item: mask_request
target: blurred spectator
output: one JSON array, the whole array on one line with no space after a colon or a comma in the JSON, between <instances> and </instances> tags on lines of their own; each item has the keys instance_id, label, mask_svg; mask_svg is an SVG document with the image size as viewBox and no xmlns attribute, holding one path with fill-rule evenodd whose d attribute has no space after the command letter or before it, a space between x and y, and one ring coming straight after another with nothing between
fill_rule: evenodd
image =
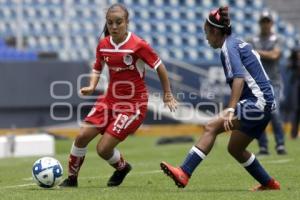
<instances>
[{"instance_id":1,"label":"blurred spectator","mask_svg":"<svg viewBox=\"0 0 300 200\"><path fill-rule=\"evenodd\" d=\"M280 101L280 97L282 82L279 69L279 62L281 54L281 43L280 39L276 34L272 32L273 23L273 19L271 13L266 11L261 14L259 21L260 29L260 34L252 38L250 42L258 53L260 55L262 64L272 83L274 90L277 107L276 111L273 111L271 121L276 143L276 147L277 154L282 155L286 154L284 143L284 133L283 131L279 105ZM268 141L265 133L258 139L259 149L258 155L269 155L268 145Z\"/></svg>"},{"instance_id":2,"label":"blurred spectator","mask_svg":"<svg viewBox=\"0 0 300 200\"><path fill-rule=\"evenodd\" d=\"M291 56L290 59L290 63L288 66L292 71L291 83L292 89L292 93L291 98L292 96L291 104L293 113L292 114L292 122L291 137L295 140L298 136L298 132L300 117L300 46L298 43L298 47L292 50Z\"/></svg>"}]
</instances>

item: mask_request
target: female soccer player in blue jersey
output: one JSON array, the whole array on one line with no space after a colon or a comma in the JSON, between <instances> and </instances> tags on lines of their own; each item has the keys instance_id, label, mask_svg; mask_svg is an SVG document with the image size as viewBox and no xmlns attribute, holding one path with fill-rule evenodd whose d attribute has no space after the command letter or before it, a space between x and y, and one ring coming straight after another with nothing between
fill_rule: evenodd
<instances>
[{"instance_id":1,"label":"female soccer player in blue jersey","mask_svg":"<svg viewBox=\"0 0 300 200\"><path fill-rule=\"evenodd\" d=\"M270 120L270 112L275 109L274 97L273 90L268 77L264 70L258 55L249 44L241 40L231 36L231 27L228 10L228 7L223 7L212 11L207 18L204 28L208 42L212 48L216 49L221 48L221 59L227 82L231 88L231 95L228 107L217 116L205 125L204 133L199 141L192 147L183 163L180 167L174 167L164 162L161 163L161 167L164 172L173 179L178 187L185 187L188 183L189 179L196 168L212 149L216 138L219 134L228 131L232 131L228 147L228 151L248 172L248 173L261 184L253 189L256 190L279 190L281 185L268 174L255 157L255 155L246 150L247 147L254 138L259 138Z\"/></svg>"}]
</instances>

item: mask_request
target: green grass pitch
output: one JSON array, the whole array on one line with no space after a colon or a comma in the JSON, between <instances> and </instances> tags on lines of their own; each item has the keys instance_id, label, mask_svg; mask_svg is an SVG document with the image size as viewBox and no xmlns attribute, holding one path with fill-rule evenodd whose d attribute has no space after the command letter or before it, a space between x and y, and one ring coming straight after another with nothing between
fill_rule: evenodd
<instances>
[{"instance_id":1,"label":"green grass pitch","mask_svg":"<svg viewBox=\"0 0 300 200\"><path fill-rule=\"evenodd\" d=\"M208 200L212 199L225 200L269 200L276 199L281 200L286 199L295 200L300 199L300 141L295 141L287 140L287 145L288 155L284 156L275 155L273 137L269 135L271 155L266 157L260 157L259 159L272 176L281 181L282 191L252 192L248 190L257 183L246 172L227 152L228 135L221 135L217 140L214 148L207 158L196 170L192 177L188 186L183 189L178 189L172 181L160 171L159 163L163 160L175 165L179 165L193 144L177 144L158 146L156 144L158 137L144 136L134 136L130 137L119 146L125 157L132 164L133 169L121 186L114 188L110 188L106 187L106 183L113 171L109 165L98 157L95 150L96 139L90 144L87 156L84 164L81 169L79 181L79 187L74 189L61 189L57 188L49 189L44 189L40 188L33 183L31 177L31 168L33 163L38 157L16 158L0 159L0 200L19 200L23 199L34 200L47 199L55 200L59 199L66 200L95 200L93 199L110 200L118 199L127 200L173 200L177 199L184 200L199 199ZM64 177L67 173L67 162L68 154L72 141L70 140L56 141L56 158L61 162L64 168ZM257 152L257 145L254 141L249 148L252 152Z\"/></svg>"}]
</instances>

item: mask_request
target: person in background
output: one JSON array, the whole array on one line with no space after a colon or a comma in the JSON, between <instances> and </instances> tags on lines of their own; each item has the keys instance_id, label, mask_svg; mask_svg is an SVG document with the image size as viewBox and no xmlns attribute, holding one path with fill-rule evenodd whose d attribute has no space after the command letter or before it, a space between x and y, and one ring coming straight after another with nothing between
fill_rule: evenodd
<instances>
[{"instance_id":1,"label":"person in background","mask_svg":"<svg viewBox=\"0 0 300 200\"><path fill-rule=\"evenodd\" d=\"M271 118L271 113L275 108L275 103L273 90L268 77L265 72L258 55L249 44L231 35L231 25L229 15L228 7L221 7L218 9L211 11L205 22L204 29L208 43L214 49L221 49L220 56L226 80L231 89L230 101L227 108L220 113L205 125L203 134L196 144L190 150L181 166L175 167L163 161L159 164L164 173L171 177L178 187L185 187L188 183L194 171L208 155L213 147L216 139L218 135L227 131L231 132L228 148L228 152L240 163L249 174L261 184L253 188L253 191L264 190L280 190L280 186L279 182L272 178L252 153L247 150L248 145L256 138L260 137Z\"/></svg>"},{"instance_id":2,"label":"person in background","mask_svg":"<svg viewBox=\"0 0 300 200\"><path fill-rule=\"evenodd\" d=\"M300 44L298 44L298 46L292 50L290 58L290 62L288 66L292 73L291 81L292 95L291 106L292 104L292 121L291 138L295 140L298 136L300 117Z\"/></svg>"},{"instance_id":3,"label":"person in background","mask_svg":"<svg viewBox=\"0 0 300 200\"><path fill-rule=\"evenodd\" d=\"M90 76L90 84L86 87L80 89L81 95L91 95L94 91L99 81L101 71L105 64L108 66L110 79L108 88L104 97L100 96L92 109L85 119L83 124L71 148L68 165L68 176L60 185L60 187L78 187L78 175L86 154L88 145L97 135L101 134L102 136L98 142L96 148L98 155L115 169L114 173L109 179L107 183L108 187L118 186L122 183L127 174L131 171L132 167L117 148L117 145L125 140L130 134L134 133L143 122L147 111L148 97L147 89L144 81L146 66L156 71L161 83L163 91L163 99L164 103L171 111L175 111L177 102L173 96L170 87L167 70L159 57L147 42L128 30L129 18L129 14L127 8L121 4L113 4L109 8L106 14L106 22L104 30L105 38L100 40L96 50L96 59L93 70Z\"/></svg>"},{"instance_id":4,"label":"person in background","mask_svg":"<svg viewBox=\"0 0 300 200\"><path fill-rule=\"evenodd\" d=\"M281 43L280 38L276 34L272 32L273 22L273 17L269 11L264 11L261 15L259 21L260 30L260 34L254 37L249 41L260 56L262 64L265 70L271 81L272 85L274 89L275 96L275 100L277 105L277 109L271 115L271 122L273 129L276 144L275 148L278 155L285 155L286 153L284 134L281 117L280 110L280 96L282 89L282 81L280 73L279 65L279 61L281 56L281 49L280 47ZM259 150L258 155L269 155L268 142L267 136L265 131L258 140Z\"/></svg>"}]
</instances>

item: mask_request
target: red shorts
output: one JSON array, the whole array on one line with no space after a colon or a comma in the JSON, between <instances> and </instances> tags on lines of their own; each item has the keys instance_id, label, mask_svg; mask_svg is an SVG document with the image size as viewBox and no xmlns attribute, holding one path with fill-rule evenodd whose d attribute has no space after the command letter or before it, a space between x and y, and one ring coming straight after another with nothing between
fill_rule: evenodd
<instances>
[{"instance_id":1,"label":"red shorts","mask_svg":"<svg viewBox=\"0 0 300 200\"><path fill-rule=\"evenodd\" d=\"M92 124L98 128L101 134L103 134L106 132L122 141L130 134L134 133L142 123L146 115L147 108L143 107L142 109L138 109L134 112L126 110L118 110L118 111L110 109L105 106L94 106L90 112L87 116L84 121Z\"/></svg>"}]
</instances>

